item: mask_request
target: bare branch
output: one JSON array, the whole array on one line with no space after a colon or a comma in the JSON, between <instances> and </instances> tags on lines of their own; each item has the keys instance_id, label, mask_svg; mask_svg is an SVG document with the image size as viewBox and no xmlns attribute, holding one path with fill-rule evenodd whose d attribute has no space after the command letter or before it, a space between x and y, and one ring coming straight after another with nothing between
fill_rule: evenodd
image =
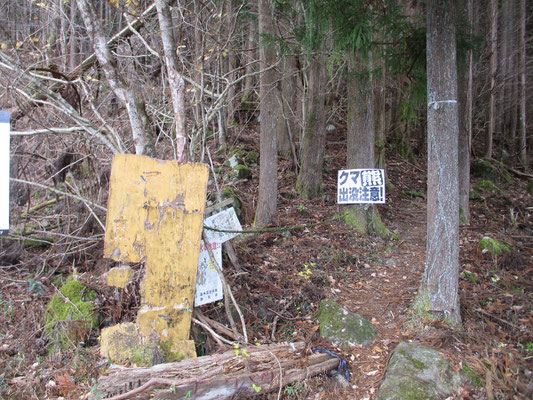
<instances>
[{"instance_id":1,"label":"bare branch","mask_svg":"<svg viewBox=\"0 0 533 400\"><path fill-rule=\"evenodd\" d=\"M11 131L10 134L12 136L29 136L43 134L64 134L81 133L85 131L84 127L76 126L75 127L65 128L59 128L55 127L40 129L25 131Z\"/></svg>"},{"instance_id":2,"label":"bare branch","mask_svg":"<svg viewBox=\"0 0 533 400\"><path fill-rule=\"evenodd\" d=\"M52 187L41 184L34 182L29 181L15 178L10 178L10 181L29 185L41 188L42 189L48 190L59 195L62 195L70 197L83 202L85 204L89 204L93 207L102 211L107 212L107 208L88 200L76 195L67 192L61 191Z\"/></svg>"}]
</instances>

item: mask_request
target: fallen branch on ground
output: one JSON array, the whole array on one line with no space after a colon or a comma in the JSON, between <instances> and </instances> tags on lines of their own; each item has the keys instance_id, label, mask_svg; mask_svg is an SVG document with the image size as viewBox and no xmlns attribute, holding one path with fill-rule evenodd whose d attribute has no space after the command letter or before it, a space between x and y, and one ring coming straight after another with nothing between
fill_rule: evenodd
<instances>
[{"instance_id":1,"label":"fallen branch on ground","mask_svg":"<svg viewBox=\"0 0 533 400\"><path fill-rule=\"evenodd\" d=\"M140 399L181 399L189 397L200 400L210 398L224 399L237 398L278 391L284 386L337 368L339 360L326 354L307 354L305 342L256 346L236 348L225 353L185 360L178 363L161 364L146 368L133 368L111 367L107 375L99 378L97 391L102 398L113 400Z\"/></svg>"}]
</instances>

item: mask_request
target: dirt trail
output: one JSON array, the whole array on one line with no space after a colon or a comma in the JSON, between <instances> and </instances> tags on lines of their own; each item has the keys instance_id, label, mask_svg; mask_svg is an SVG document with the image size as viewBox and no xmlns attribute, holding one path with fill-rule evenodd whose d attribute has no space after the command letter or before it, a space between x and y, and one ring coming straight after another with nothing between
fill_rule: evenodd
<instances>
[{"instance_id":1,"label":"dirt trail","mask_svg":"<svg viewBox=\"0 0 533 400\"><path fill-rule=\"evenodd\" d=\"M383 379L388 361L398 342L409 339L412 335L406 331L406 322L409 318L409 307L418 288L421 276L424 270L425 256L426 215L424 200L392 203L394 220L385 221L389 227L398 235L399 239L382 243L376 251L376 261L365 265L360 275L347 285L339 284L332 291L341 290L338 296L342 304L351 311L359 313L374 323L378 329L376 339L368 346L361 346L349 350L351 368L353 373L352 387L342 393L343 398L364 399L374 398Z\"/></svg>"}]
</instances>

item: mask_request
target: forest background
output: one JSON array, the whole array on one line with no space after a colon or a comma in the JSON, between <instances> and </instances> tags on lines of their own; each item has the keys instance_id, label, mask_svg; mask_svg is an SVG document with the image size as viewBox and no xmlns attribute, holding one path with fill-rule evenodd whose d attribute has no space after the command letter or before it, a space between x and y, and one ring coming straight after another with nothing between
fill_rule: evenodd
<instances>
[{"instance_id":1,"label":"forest background","mask_svg":"<svg viewBox=\"0 0 533 400\"><path fill-rule=\"evenodd\" d=\"M523 0L451 1L239 1L161 1L13 0L0 3L0 65L2 86L0 108L11 112L11 170L12 236L2 240L2 272L29 296L41 296L44 307L53 293L56 276L80 272L96 276L106 268L101 258L109 173L113 154L128 152L164 159L206 163L211 167L210 202L232 196L240 198L242 223L249 227L281 226L289 207L303 214L313 206L322 211L331 207L332 171L342 168L383 168L393 176L398 165L421 165L401 171L418 180L447 165L427 164L430 102L456 101L458 140L453 159L457 161L457 204L461 225L472 226L471 165L481 177L493 176L518 190L531 178L532 125L527 116L531 114L531 6ZM388 210L374 207L347 207L340 210L348 230L361 237L370 234L386 238L394 235ZM437 47L426 55L427 9L434 4L448 7L453 48ZM430 98L427 63L432 56L436 66L448 62L455 53L456 98ZM507 207L502 221L530 234L530 205L526 199L522 205ZM133 317L136 296L110 305L106 296L107 324ZM42 338L43 311L35 310L31 340ZM431 200L424 187L409 194ZM236 154L240 165L232 169L227 161ZM249 250L244 244L236 253L245 260ZM398 181L388 180L388 190L393 194ZM14 303L7 294L2 305ZM498 195L500 188L484 188Z\"/></svg>"}]
</instances>

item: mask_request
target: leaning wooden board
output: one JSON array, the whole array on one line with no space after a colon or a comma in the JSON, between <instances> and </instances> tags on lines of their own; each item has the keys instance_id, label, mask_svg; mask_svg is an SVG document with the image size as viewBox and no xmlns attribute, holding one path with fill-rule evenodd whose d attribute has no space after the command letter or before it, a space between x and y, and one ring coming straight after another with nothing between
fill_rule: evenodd
<instances>
[{"instance_id":1,"label":"leaning wooden board","mask_svg":"<svg viewBox=\"0 0 533 400\"><path fill-rule=\"evenodd\" d=\"M180 164L176 161L166 161L129 154L117 154L113 160L107 218L104 256L117 261L146 262L146 271L141 290L141 304L137 319L142 334L148 336L156 333L163 342L177 343L182 342L186 348L176 350L186 353L194 349L194 344L189 340L189 335L204 214L208 176L208 167L204 164Z\"/></svg>"}]
</instances>

